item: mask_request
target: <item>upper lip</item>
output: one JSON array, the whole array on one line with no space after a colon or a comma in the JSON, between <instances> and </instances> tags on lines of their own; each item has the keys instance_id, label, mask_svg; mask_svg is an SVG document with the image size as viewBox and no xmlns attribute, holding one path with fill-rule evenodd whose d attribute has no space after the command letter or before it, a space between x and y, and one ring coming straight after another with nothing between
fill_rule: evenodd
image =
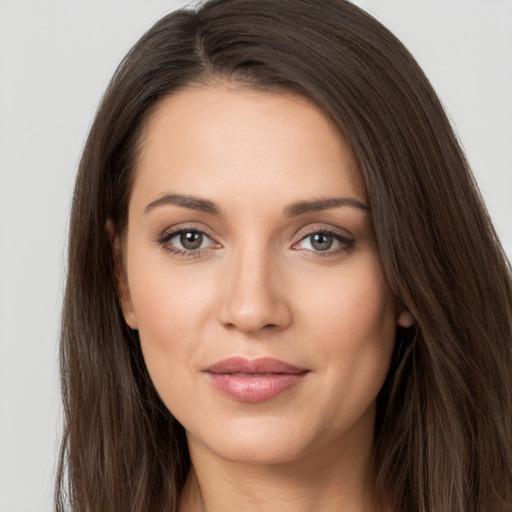
<instances>
[{"instance_id":1,"label":"upper lip","mask_svg":"<svg viewBox=\"0 0 512 512\"><path fill-rule=\"evenodd\" d=\"M266 357L254 359L247 359L243 357L236 356L227 358L219 361L204 369L204 372L215 374L231 374L235 373L252 374L294 374L306 372L307 369L298 367L289 363L277 359Z\"/></svg>"}]
</instances>

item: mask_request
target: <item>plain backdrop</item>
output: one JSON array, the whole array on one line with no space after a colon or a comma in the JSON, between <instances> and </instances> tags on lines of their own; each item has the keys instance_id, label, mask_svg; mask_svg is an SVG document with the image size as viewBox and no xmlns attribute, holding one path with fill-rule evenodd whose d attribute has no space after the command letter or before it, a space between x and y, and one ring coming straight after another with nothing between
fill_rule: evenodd
<instances>
[{"instance_id":1,"label":"plain backdrop","mask_svg":"<svg viewBox=\"0 0 512 512\"><path fill-rule=\"evenodd\" d=\"M66 230L73 182L81 149L100 97L117 64L134 42L162 15L188 3L179 0L61 1L0 0L0 512L32 512L51 511L55 465L61 418L56 364L60 308L65 269ZM512 256L512 0L361 0L355 2L373 13L400 37L421 63L445 105L461 139L506 250Z\"/></svg>"}]
</instances>

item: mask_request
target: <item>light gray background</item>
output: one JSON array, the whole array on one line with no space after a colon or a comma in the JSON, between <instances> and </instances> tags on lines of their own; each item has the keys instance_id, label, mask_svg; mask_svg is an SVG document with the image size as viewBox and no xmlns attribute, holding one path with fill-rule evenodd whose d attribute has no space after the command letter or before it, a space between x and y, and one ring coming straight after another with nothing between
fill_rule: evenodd
<instances>
[{"instance_id":1,"label":"light gray background","mask_svg":"<svg viewBox=\"0 0 512 512\"><path fill-rule=\"evenodd\" d=\"M65 265L66 228L72 185L82 145L101 94L120 59L144 31L163 14L185 5L185 1L127 0L121 2L0 0L0 512L51 511L54 473L60 426L60 410L56 367L59 314ZM508 254L512 253L512 0L361 0L356 2L372 12L403 40L420 62L444 102L457 129Z\"/></svg>"}]
</instances>

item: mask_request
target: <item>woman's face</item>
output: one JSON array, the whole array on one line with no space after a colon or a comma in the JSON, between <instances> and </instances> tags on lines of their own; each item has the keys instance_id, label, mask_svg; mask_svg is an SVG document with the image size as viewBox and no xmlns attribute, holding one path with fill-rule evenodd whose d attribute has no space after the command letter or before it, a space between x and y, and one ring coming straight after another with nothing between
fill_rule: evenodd
<instances>
[{"instance_id":1,"label":"woman's face","mask_svg":"<svg viewBox=\"0 0 512 512\"><path fill-rule=\"evenodd\" d=\"M399 311L382 274L364 188L351 150L326 116L310 101L292 94L257 92L226 86L199 86L182 90L163 100L148 124L136 170L123 253L126 278L121 275L122 305L127 324L138 330L148 371L163 402L186 429L191 450L239 461L264 462L289 461L314 454L366 450L372 440L376 399L389 367Z\"/></svg>"}]
</instances>

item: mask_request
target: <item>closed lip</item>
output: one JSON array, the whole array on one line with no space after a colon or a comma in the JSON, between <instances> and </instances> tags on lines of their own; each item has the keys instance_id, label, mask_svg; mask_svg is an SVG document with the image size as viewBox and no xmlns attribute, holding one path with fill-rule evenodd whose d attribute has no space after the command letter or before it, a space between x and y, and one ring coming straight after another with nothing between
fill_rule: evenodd
<instances>
[{"instance_id":1,"label":"closed lip","mask_svg":"<svg viewBox=\"0 0 512 512\"><path fill-rule=\"evenodd\" d=\"M250 375L267 374L297 374L309 371L308 369L298 367L289 363L273 358L265 357L254 359L247 359L243 357L236 356L223 359L207 367L202 371L212 374L246 374Z\"/></svg>"},{"instance_id":2,"label":"closed lip","mask_svg":"<svg viewBox=\"0 0 512 512\"><path fill-rule=\"evenodd\" d=\"M212 386L223 395L235 401L250 403L256 403L265 402L274 398L297 386L303 381L310 371L277 359L265 357L251 360L241 357L230 357L217 362L203 370Z\"/></svg>"}]
</instances>

